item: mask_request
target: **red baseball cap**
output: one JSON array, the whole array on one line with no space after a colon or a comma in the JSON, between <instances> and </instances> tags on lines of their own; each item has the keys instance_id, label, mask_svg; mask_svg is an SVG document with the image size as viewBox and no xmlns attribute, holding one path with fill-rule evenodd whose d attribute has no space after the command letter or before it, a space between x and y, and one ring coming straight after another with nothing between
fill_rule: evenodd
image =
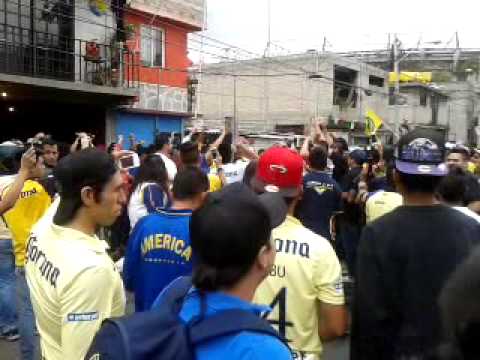
<instances>
[{"instance_id":1,"label":"red baseball cap","mask_svg":"<svg viewBox=\"0 0 480 360\"><path fill-rule=\"evenodd\" d=\"M282 147L272 147L263 153L259 160L256 175L252 181L255 189L261 192L275 192L285 197L295 197L300 193L303 176L303 172L304 162L302 157L296 152L290 149Z\"/></svg>"}]
</instances>

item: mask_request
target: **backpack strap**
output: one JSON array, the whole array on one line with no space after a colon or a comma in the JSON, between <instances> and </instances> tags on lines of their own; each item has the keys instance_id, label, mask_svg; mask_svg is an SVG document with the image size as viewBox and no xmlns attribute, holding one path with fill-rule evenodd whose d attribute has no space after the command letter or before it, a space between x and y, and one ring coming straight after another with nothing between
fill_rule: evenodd
<instances>
[{"instance_id":1,"label":"backpack strap","mask_svg":"<svg viewBox=\"0 0 480 360\"><path fill-rule=\"evenodd\" d=\"M247 331L265 334L277 338L289 348L286 340L280 336L276 330L265 320L251 312L244 310L235 309L222 311L215 315L205 318L200 321L191 322L187 325L189 329L189 339L192 345L196 346L200 344L222 336L233 335L243 331Z\"/></svg>"},{"instance_id":2,"label":"backpack strap","mask_svg":"<svg viewBox=\"0 0 480 360\"><path fill-rule=\"evenodd\" d=\"M171 307L177 313L180 309L180 305L182 304L185 297L191 289L192 285L191 276L183 276L178 278L173 281L163 290L159 296L161 300L160 304L164 304Z\"/></svg>"}]
</instances>

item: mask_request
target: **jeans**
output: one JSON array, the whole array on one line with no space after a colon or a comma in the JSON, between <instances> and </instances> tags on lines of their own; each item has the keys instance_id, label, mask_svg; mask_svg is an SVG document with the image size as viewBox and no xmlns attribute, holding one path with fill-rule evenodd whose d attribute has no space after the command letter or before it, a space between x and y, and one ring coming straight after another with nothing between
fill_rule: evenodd
<instances>
[{"instance_id":1,"label":"jeans","mask_svg":"<svg viewBox=\"0 0 480 360\"><path fill-rule=\"evenodd\" d=\"M357 250L361 234L362 229L361 225L353 223L346 221L342 221L340 231L337 235L337 240L340 244L344 253L345 259L349 273L354 278L356 274L356 266Z\"/></svg>"},{"instance_id":2,"label":"jeans","mask_svg":"<svg viewBox=\"0 0 480 360\"><path fill-rule=\"evenodd\" d=\"M11 240L2 240L0 242L0 333L4 333L13 330L17 328L16 320L15 291L15 269L13 248Z\"/></svg>"},{"instance_id":3,"label":"jeans","mask_svg":"<svg viewBox=\"0 0 480 360\"><path fill-rule=\"evenodd\" d=\"M35 319L30 297L29 290L25 276L25 271L23 267L16 267L16 274L17 296L18 325L18 328L20 336L20 349L22 357L22 360L36 360L39 347L39 340L37 335L36 337L36 330Z\"/></svg>"}]
</instances>

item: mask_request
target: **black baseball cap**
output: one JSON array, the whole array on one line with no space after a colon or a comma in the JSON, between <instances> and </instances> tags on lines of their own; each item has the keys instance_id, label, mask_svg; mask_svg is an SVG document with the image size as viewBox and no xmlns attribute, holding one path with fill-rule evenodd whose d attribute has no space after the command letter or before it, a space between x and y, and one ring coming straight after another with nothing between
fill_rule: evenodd
<instances>
[{"instance_id":1,"label":"black baseball cap","mask_svg":"<svg viewBox=\"0 0 480 360\"><path fill-rule=\"evenodd\" d=\"M366 152L366 151L358 149L356 150L354 150L348 154L349 157L357 163L357 164L362 165L368 160L368 156Z\"/></svg>"},{"instance_id":2,"label":"black baseball cap","mask_svg":"<svg viewBox=\"0 0 480 360\"><path fill-rule=\"evenodd\" d=\"M233 266L239 266L246 262L252 263L257 255L260 248L270 241L271 230L283 223L286 217L288 209L287 205L283 198L277 193L265 193L261 195L255 194L249 187L242 183L236 183L227 186L221 190L209 195L204 205L193 213L190 226L193 251L201 263L216 269L227 268Z\"/></svg>"},{"instance_id":3,"label":"black baseball cap","mask_svg":"<svg viewBox=\"0 0 480 360\"><path fill-rule=\"evenodd\" d=\"M444 161L445 156L444 137L441 133L432 129L418 128L401 137L396 148L395 159L395 166L397 170L403 173L415 175L443 176L447 175L448 171L447 167Z\"/></svg>"}]
</instances>

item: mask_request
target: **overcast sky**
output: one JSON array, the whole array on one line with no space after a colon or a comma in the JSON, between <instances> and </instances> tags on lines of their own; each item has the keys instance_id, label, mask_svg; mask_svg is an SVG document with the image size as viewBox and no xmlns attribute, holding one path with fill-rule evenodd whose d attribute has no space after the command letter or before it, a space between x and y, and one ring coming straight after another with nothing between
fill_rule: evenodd
<instances>
[{"instance_id":1,"label":"overcast sky","mask_svg":"<svg viewBox=\"0 0 480 360\"><path fill-rule=\"evenodd\" d=\"M428 42L441 41L443 47L450 41L450 47L455 45L453 38L455 31L459 32L461 47L480 47L479 28L480 2L473 0L440 1L428 0L403 0L398 2L383 0L297 0L293 1L281 0L271 0L271 38L273 43L282 47L272 47L272 55L303 52L309 49L322 49L323 37L327 37L329 51L339 51L386 48L388 39L388 33L396 33L405 46L416 47L420 39L424 47L431 46ZM267 44L268 14L268 0L208 0L208 36L262 55ZM228 53L218 48L204 46L205 51L214 55L205 55L209 62L217 55L235 56L232 52ZM200 43L191 41L191 48L200 48ZM397 2L396 10L392 10ZM193 59L197 57L192 53Z\"/></svg>"}]
</instances>

